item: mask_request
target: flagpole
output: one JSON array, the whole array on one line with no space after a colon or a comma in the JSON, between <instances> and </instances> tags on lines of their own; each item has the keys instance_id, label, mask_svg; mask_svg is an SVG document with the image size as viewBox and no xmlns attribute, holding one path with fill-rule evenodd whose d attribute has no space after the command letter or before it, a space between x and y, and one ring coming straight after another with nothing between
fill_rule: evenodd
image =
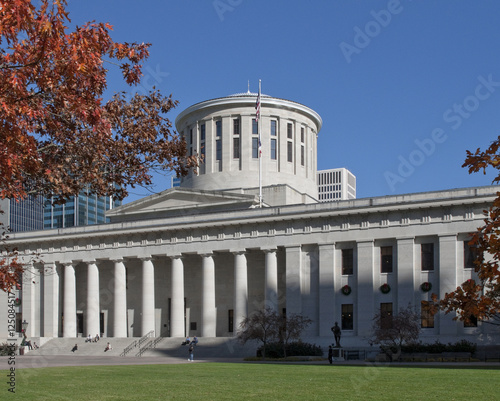
<instances>
[{"instance_id":1,"label":"flagpole","mask_svg":"<svg viewBox=\"0 0 500 401\"><path fill-rule=\"evenodd\" d=\"M258 132L259 150L258 148L259 154L259 207L262 208L262 153L261 135L262 129L262 119L260 115L260 111L259 109L258 124ZM258 95L259 101L261 104L261 81L259 78L259 93ZM260 105L260 108L262 108L262 105Z\"/></svg>"}]
</instances>

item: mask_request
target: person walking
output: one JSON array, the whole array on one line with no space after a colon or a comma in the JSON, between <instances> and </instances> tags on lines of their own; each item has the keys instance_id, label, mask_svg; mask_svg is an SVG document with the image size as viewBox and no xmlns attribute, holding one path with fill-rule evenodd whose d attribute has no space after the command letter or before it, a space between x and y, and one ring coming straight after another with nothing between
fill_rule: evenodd
<instances>
[{"instance_id":1,"label":"person walking","mask_svg":"<svg viewBox=\"0 0 500 401\"><path fill-rule=\"evenodd\" d=\"M188 361L191 361L192 362L194 358L194 344L190 344L188 351L189 352L189 356Z\"/></svg>"},{"instance_id":2,"label":"person walking","mask_svg":"<svg viewBox=\"0 0 500 401\"><path fill-rule=\"evenodd\" d=\"M328 351L328 360L331 365L333 361L333 349L331 345L330 344Z\"/></svg>"}]
</instances>

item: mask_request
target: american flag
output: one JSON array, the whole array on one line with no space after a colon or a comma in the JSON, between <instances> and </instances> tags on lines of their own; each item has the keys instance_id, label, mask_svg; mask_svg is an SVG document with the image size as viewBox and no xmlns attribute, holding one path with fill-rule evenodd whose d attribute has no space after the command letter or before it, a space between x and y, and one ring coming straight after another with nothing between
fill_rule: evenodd
<instances>
[{"instance_id":1,"label":"american flag","mask_svg":"<svg viewBox=\"0 0 500 401\"><path fill-rule=\"evenodd\" d=\"M262 148L260 139L259 137L258 147L259 155L259 159L262 155Z\"/></svg>"},{"instance_id":2,"label":"american flag","mask_svg":"<svg viewBox=\"0 0 500 401\"><path fill-rule=\"evenodd\" d=\"M260 91L259 94L258 94L255 108L256 110L256 121L258 122L260 115Z\"/></svg>"}]
</instances>

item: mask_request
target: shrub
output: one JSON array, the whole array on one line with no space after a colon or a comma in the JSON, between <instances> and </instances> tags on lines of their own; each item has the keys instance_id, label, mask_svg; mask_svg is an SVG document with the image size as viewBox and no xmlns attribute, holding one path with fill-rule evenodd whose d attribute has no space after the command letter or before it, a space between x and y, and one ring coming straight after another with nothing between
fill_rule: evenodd
<instances>
[{"instance_id":1,"label":"shrub","mask_svg":"<svg viewBox=\"0 0 500 401\"><path fill-rule=\"evenodd\" d=\"M18 346L17 344L13 346L9 345L7 342L5 343L0 344L0 356L7 356L11 355L12 352L16 352L18 348Z\"/></svg>"},{"instance_id":2,"label":"shrub","mask_svg":"<svg viewBox=\"0 0 500 401\"><path fill-rule=\"evenodd\" d=\"M323 351L321 347L314 344L306 343L299 341L297 342L292 342L287 344L286 349L286 356L323 356ZM279 342L273 342L266 345L265 352L266 357L273 358L284 358L283 344ZM261 358L263 351L263 345L257 349L257 356Z\"/></svg>"},{"instance_id":3,"label":"shrub","mask_svg":"<svg viewBox=\"0 0 500 401\"><path fill-rule=\"evenodd\" d=\"M466 340L462 340L452 344L453 343L444 344L437 341L431 344L414 343L405 345L402 348L402 352L409 353L429 353L436 354L446 352L469 352L472 354L476 353L477 345L473 343Z\"/></svg>"}]
</instances>

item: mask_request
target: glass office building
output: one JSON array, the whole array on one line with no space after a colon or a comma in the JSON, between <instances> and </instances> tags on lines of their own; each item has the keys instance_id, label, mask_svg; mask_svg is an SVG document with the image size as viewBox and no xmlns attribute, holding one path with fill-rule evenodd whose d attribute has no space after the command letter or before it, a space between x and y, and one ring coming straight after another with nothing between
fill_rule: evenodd
<instances>
[{"instance_id":1,"label":"glass office building","mask_svg":"<svg viewBox=\"0 0 500 401\"><path fill-rule=\"evenodd\" d=\"M8 210L4 210L8 216L8 224L10 232L22 232L26 231L39 230L43 229L43 209L44 201L42 196L30 196L25 199L18 201L11 199L8 203Z\"/></svg>"},{"instance_id":2,"label":"glass office building","mask_svg":"<svg viewBox=\"0 0 500 401\"><path fill-rule=\"evenodd\" d=\"M51 199L46 199L44 208L43 229L49 229L88 225L97 224L101 224L107 222L105 212L119 206L123 203L117 200L113 201L110 197L101 197L94 195L89 195L82 193L77 197L71 197L65 204L59 205L53 205Z\"/></svg>"}]
</instances>

